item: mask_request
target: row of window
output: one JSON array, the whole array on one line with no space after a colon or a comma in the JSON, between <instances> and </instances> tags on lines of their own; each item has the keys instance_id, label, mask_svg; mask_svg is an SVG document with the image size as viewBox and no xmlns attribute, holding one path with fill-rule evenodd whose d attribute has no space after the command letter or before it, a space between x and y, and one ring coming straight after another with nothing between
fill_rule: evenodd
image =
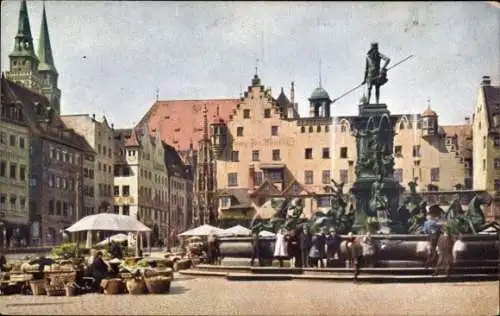
<instances>
[{"instance_id":1,"label":"row of window","mask_svg":"<svg viewBox=\"0 0 500 316\"><path fill-rule=\"evenodd\" d=\"M106 173L106 172L110 174L111 176L112 172L112 165L102 164L102 166L100 162L98 162L97 166L97 170Z\"/></svg>"},{"instance_id":2,"label":"row of window","mask_svg":"<svg viewBox=\"0 0 500 316\"><path fill-rule=\"evenodd\" d=\"M414 145L412 149L412 157L421 157L421 145ZM341 147L339 153L339 159L347 159L349 155L348 154L348 147ZM313 159L313 148L306 148L304 151L304 159ZM272 149L272 160L277 161L281 160L280 151L279 149ZM402 157L403 149L401 145L396 145L394 148L394 155L397 157ZM330 148L324 147L321 154L322 159L330 159ZM239 162L240 158L239 155L239 151L231 151L231 162ZM252 161L260 161L260 150L252 150ZM495 168L500 168L496 166L500 164L500 160L497 161L499 162L495 162Z\"/></svg>"},{"instance_id":3,"label":"row of window","mask_svg":"<svg viewBox=\"0 0 500 316\"><path fill-rule=\"evenodd\" d=\"M500 146L500 136L493 136L493 144L495 148L499 148ZM483 136L483 148L486 148L487 144L487 136Z\"/></svg>"},{"instance_id":4,"label":"row of window","mask_svg":"<svg viewBox=\"0 0 500 316\"><path fill-rule=\"evenodd\" d=\"M112 185L108 184L99 183L98 186L99 196L111 197L112 196L111 191L111 186Z\"/></svg>"},{"instance_id":5,"label":"row of window","mask_svg":"<svg viewBox=\"0 0 500 316\"><path fill-rule=\"evenodd\" d=\"M185 184L179 181L177 181L173 178L172 177L171 182L172 189L179 190L184 190L185 188Z\"/></svg>"},{"instance_id":6,"label":"row of window","mask_svg":"<svg viewBox=\"0 0 500 316\"><path fill-rule=\"evenodd\" d=\"M83 185L83 194L84 196L93 197L95 196L95 193L94 186L90 185Z\"/></svg>"},{"instance_id":7,"label":"row of window","mask_svg":"<svg viewBox=\"0 0 500 316\"><path fill-rule=\"evenodd\" d=\"M116 177L127 176L127 177L131 175L131 170L129 166L127 165L114 165L114 176Z\"/></svg>"},{"instance_id":8,"label":"row of window","mask_svg":"<svg viewBox=\"0 0 500 316\"><path fill-rule=\"evenodd\" d=\"M61 201L52 199L53 200L49 200L48 207L48 213L49 215L53 215L67 217L72 217L74 208L73 204L65 201Z\"/></svg>"},{"instance_id":9,"label":"row of window","mask_svg":"<svg viewBox=\"0 0 500 316\"><path fill-rule=\"evenodd\" d=\"M112 158L112 148L107 148L106 146L99 144L97 146L97 151L99 155L104 155L105 157L107 153L108 158Z\"/></svg>"},{"instance_id":10,"label":"row of window","mask_svg":"<svg viewBox=\"0 0 500 316\"><path fill-rule=\"evenodd\" d=\"M496 169L500 169L500 158L495 158L493 161L493 167ZM483 159L482 164L482 170L484 171L486 170L487 162L486 164L486 159Z\"/></svg>"},{"instance_id":11,"label":"row of window","mask_svg":"<svg viewBox=\"0 0 500 316\"><path fill-rule=\"evenodd\" d=\"M58 161L66 163L79 165L81 163L81 159L80 155L81 154L68 152L67 150L64 150L50 146L49 149L49 158Z\"/></svg>"},{"instance_id":12,"label":"row of window","mask_svg":"<svg viewBox=\"0 0 500 316\"><path fill-rule=\"evenodd\" d=\"M113 210L115 214L128 215L130 215L130 206L128 205L124 205L120 206L115 204ZM120 214L120 210L121 208L121 212Z\"/></svg>"},{"instance_id":13,"label":"row of window","mask_svg":"<svg viewBox=\"0 0 500 316\"><path fill-rule=\"evenodd\" d=\"M181 196L177 196L179 195L172 194L170 199L172 206L177 205L181 206L184 205L185 199Z\"/></svg>"},{"instance_id":14,"label":"row of window","mask_svg":"<svg viewBox=\"0 0 500 316\"><path fill-rule=\"evenodd\" d=\"M20 122L24 122L24 115L22 110L17 108L15 104L10 104L12 105L6 104L2 104L1 111L1 117L7 120L10 120Z\"/></svg>"},{"instance_id":15,"label":"row of window","mask_svg":"<svg viewBox=\"0 0 500 316\"><path fill-rule=\"evenodd\" d=\"M244 128L242 126L238 126L240 127L237 127L237 132L236 130L237 137L243 137L244 135L243 130L244 132ZM279 128L278 126L271 126L271 136L278 136L278 132Z\"/></svg>"},{"instance_id":16,"label":"row of window","mask_svg":"<svg viewBox=\"0 0 500 316\"><path fill-rule=\"evenodd\" d=\"M94 169L86 168L83 169L83 174L84 178L94 179L95 178Z\"/></svg>"},{"instance_id":17,"label":"row of window","mask_svg":"<svg viewBox=\"0 0 500 316\"><path fill-rule=\"evenodd\" d=\"M228 180L228 187L238 187L238 173L233 172L228 174L227 178ZM304 183L310 185L314 184L314 170L305 170L304 173ZM253 173L253 182L256 187L262 184L264 179L264 175L263 172L258 171ZM430 178L432 182L440 182L440 168L430 168ZM322 170L321 173L321 184L329 184L331 179L331 170ZM348 183L349 181L349 173L347 169L341 169L339 172L339 179L341 182ZM283 181L282 173L276 174L272 174L268 173L265 178L266 178L273 182L279 182ZM394 180L398 182L403 182L403 169L394 169Z\"/></svg>"},{"instance_id":18,"label":"row of window","mask_svg":"<svg viewBox=\"0 0 500 316\"><path fill-rule=\"evenodd\" d=\"M7 138L8 140L8 144L12 147L17 147L17 146L22 149L26 149L26 142L24 137L15 135L13 134L8 135L6 132L0 132L0 144L7 145Z\"/></svg>"},{"instance_id":19,"label":"row of window","mask_svg":"<svg viewBox=\"0 0 500 316\"><path fill-rule=\"evenodd\" d=\"M154 221L159 221L165 223L167 218L167 214L165 211L152 209L142 208L141 207L138 211L140 219L148 218Z\"/></svg>"},{"instance_id":20,"label":"row of window","mask_svg":"<svg viewBox=\"0 0 500 316\"><path fill-rule=\"evenodd\" d=\"M75 179L71 178L68 179L68 178L52 174L48 174L48 184L49 188L56 188L68 191L69 192L74 192L76 189L76 183Z\"/></svg>"},{"instance_id":21,"label":"row of window","mask_svg":"<svg viewBox=\"0 0 500 316\"><path fill-rule=\"evenodd\" d=\"M0 177L7 177L16 180L22 181L26 181L27 175L27 167L24 165L17 164L11 161L9 166L6 165L8 165L6 161L0 160Z\"/></svg>"},{"instance_id":22,"label":"row of window","mask_svg":"<svg viewBox=\"0 0 500 316\"><path fill-rule=\"evenodd\" d=\"M9 198L6 193L0 193L0 210L5 211L9 211L7 210L14 211L22 211L26 209L26 198L22 196L18 197L18 196L14 194L10 194Z\"/></svg>"}]
</instances>

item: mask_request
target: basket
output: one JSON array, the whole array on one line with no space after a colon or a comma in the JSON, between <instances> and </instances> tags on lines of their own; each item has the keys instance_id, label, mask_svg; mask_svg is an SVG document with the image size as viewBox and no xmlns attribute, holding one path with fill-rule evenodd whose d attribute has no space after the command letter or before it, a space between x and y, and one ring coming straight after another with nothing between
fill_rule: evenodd
<instances>
[{"instance_id":1,"label":"basket","mask_svg":"<svg viewBox=\"0 0 500 316\"><path fill-rule=\"evenodd\" d=\"M34 296L41 295L45 295L46 293L45 284L46 286L47 282L46 280L31 280L29 281L30 287Z\"/></svg>"},{"instance_id":2,"label":"basket","mask_svg":"<svg viewBox=\"0 0 500 316\"><path fill-rule=\"evenodd\" d=\"M157 276L149 278L145 278L145 284L149 293L155 294L159 294L168 293L170 290L171 278L163 276Z\"/></svg>"},{"instance_id":3,"label":"basket","mask_svg":"<svg viewBox=\"0 0 500 316\"><path fill-rule=\"evenodd\" d=\"M67 284L71 284L75 282L76 278L76 272L73 272L69 273L64 273L52 275L49 276L51 286L52 285L53 285L61 287L65 286Z\"/></svg>"},{"instance_id":4,"label":"basket","mask_svg":"<svg viewBox=\"0 0 500 316\"><path fill-rule=\"evenodd\" d=\"M45 287L46 292L47 296L64 296L66 293L65 287L58 284L56 285L46 284Z\"/></svg>"},{"instance_id":5,"label":"basket","mask_svg":"<svg viewBox=\"0 0 500 316\"><path fill-rule=\"evenodd\" d=\"M126 285L127 291L132 295L136 295L145 294L146 292L146 288L145 281L141 278L133 278L128 280L127 279Z\"/></svg>"},{"instance_id":6,"label":"basket","mask_svg":"<svg viewBox=\"0 0 500 316\"><path fill-rule=\"evenodd\" d=\"M168 268L164 269L157 269L157 271L156 271L158 276L171 277L169 278L173 279L173 270L171 268Z\"/></svg>"},{"instance_id":7,"label":"basket","mask_svg":"<svg viewBox=\"0 0 500 316\"><path fill-rule=\"evenodd\" d=\"M100 284L104 291L104 294L109 295L114 295L121 294L123 291L123 282L122 280L118 278L113 278L115 279L106 279L102 280Z\"/></svg>"}]
</instances>

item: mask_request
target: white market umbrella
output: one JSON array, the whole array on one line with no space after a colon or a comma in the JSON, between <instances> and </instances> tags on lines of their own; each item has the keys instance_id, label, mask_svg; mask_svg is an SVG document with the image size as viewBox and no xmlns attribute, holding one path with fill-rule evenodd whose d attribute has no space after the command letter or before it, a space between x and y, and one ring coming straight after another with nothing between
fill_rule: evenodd
<instances>
[{"instance_id":1,"label":"white market umbrella","mask_svg":"<svg viewBox=\"0 0 500 316\"><path fill-rule=\"evenodd\" d=\"M225 229L222 235L225 236L246 236L250 235L252 231L249 229L240 225L237 225L230 228L226 229Z\"/></svg>"},{"instance_id":2,"label":"white market umbrella","mask_svg":"<svg viewBox=\"0 0 500 316\"><path fill-rule=\"evenodd\" d=\"M265 237L270 236L274 236L276 235L272 232L266 231L267 230L262 230L259 234L259 236Z\"/></svg>"},{"instance_id":3,"label":"white market umbrella","mask_svg":"<svg viewBox=\"0 0 500 316\"><path fill-rule=\"evenodd\" d=\"M104 231L116 231L139 232L149 232L152 230L136 219L130 216L111 213L99 213L101 214L90 215L83 218L65 230L70 232L89 231L99 230Z\"/></svg>"},{"instance_id":4,"label":"white market umbrella","mask_svg":"<svg viewBox=\"0 0 500 316\"><path fill-rule=\"evenodd\" d=\"M218 235L222 235L224 232L224 230L207 224L198 227L184 232L178 235L179 236L199 236Z\"/></svg>"},{"instance_id":5,"label":"white market umbrella","mask_svg":"<svg viewBox=\"0 0 500 316\"><path fill-rule=\"evenodd\" d=\"M98 243L97 244L97 245L102 246L104 246L111 242L111 241L120 242L128 241L128 237L130 236L121 233L110 236L109 238L108 238Z\"/></svg>"}]
</instances>

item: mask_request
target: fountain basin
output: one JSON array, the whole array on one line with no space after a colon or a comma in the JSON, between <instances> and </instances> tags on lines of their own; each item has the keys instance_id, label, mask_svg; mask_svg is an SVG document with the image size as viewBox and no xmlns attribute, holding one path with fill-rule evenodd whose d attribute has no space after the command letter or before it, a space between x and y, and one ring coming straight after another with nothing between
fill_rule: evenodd
<instances>
[{"instance_id":1,"label":"fountain basin","mask_svg":"<svg viewBox=\"0 0 500 316\"><path fill-rule=\"evenodd\" d=\"M397 266L400 263L405 261L404 266L418 266L423 265L426 256L425 252L421 251L422 247L428 240L428 235L415 235L392 234L388 235L372 235L378 246L375 261L385 265ZM500 241L498 235L463 235L462 240L466 246L465 252L460 253L460 258L465 265L478 266L485 265L486 262L497 262L500 258ZM222 258L246 258L250 259L252 255L252 241L251 237L223 237L219 239L220 250ZM274 250L275 238L274 236L260 238L260 251L263 259L272 259ZM347 259L347 254L345 243L348 235L342 235L343 242L341 246L340 259L343 260Z\"/></svg>"}]
</instances>

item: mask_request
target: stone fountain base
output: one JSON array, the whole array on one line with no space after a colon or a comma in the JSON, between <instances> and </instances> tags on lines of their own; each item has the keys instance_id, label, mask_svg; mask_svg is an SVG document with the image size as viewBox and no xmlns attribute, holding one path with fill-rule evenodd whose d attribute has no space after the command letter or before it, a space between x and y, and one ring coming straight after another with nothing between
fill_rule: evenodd
<instances>
[{"instance_id":1,"label":"stone fountain base","mask_svg":"<svg viewBox=\"0 0 500 316\"><path fill-rule=\"evenodd\" d=\"M425 261L426 255L425 251L428 237L427 235L400 235L393 234L389 235L371 235L379 246L375 259L375 266L382 267L423 267ZM464 235L462 239L466 246L466 250L458 255L457 266L467 266L471 267L488 266L498 266L500 255L500 241L498 235ZM219 242L222 259L222 265L249 265L252 254L252 241L250 237L222 237ZM260 239L261 247L261 255L267 265L269 266L273 257L275 237L263 237ZM341 265L347 258L347 252L343 241L341 248L340 258L336 262ZM348 236L341 236L344 241ZM279 262L275 261L271 263L275 265ZM289 266L288 260L285 264Z\"/></svg>"}]
</instances>

